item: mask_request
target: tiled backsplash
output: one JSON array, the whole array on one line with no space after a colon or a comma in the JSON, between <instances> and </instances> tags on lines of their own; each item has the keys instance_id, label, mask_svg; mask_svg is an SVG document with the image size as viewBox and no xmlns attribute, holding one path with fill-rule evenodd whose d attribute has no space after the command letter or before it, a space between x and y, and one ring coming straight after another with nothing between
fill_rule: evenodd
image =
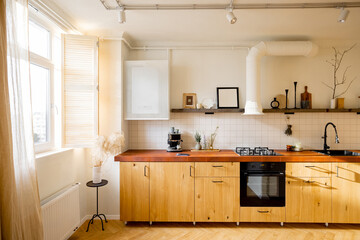
<instances>
[{"instance_id":1,"label":"tiled backsplash","mask_svg":"<svg viewBox=\"0 0 360 240\"><path fill-rule=\"evenodd\" d=\"M165 121L129 121L129 137L130 149L167 149L167 135L171 126L181 130L183 142L182 147L189 150L195 146L193 135L196 130L209 136L219 126L218 134L214 144L214 148L227 149L233 149L237 146L247 146L251 147L260 146L265 146L276 149L285 149L287 144L292 144L301 143L304 149L321 149L323 146L324 127L327 122L333 122L337 127L340 141L339 145L334 143L335 139L334 129L330 126L328 128L328 145L333 149L360 149L360 116L355 113L297 113L294 115L286 115L279 113L267 113L262 116L246 116L236 113L216 113L213 115L206 115L203 113L171 113L171 120ZM284 132L286 128L286 117L289 116L293 131L292 136L286 136Z\"/></svg>"}]
</instances>

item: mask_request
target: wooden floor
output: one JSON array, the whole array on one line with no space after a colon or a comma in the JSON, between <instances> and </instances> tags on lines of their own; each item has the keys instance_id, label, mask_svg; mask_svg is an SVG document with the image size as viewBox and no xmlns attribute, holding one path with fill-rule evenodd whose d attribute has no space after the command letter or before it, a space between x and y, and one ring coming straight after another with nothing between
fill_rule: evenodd
<instances>
[{"instance_id":1,"label":"wooden floor","mask_svg":"<svg viewBox=\"0 0 360 240\"><path fill-rule=\"evenodd\" d=\"M285 223L283 227L276 223L242 223L238 226L234 223L197 223L195 227L190 223L155 223L151 226L147 223L129 223L126 225L122 222L118 220L111 220L104 224L105 231L101 231L101 224L98 219L90 227L89 232L86 232L87 220L69 239L73 240L82 239L92 240L99 239L113 240L122 239L130 239L139 240L143 239L150 240L154 239L157 240L179 239L200 240L216 239L223 240L231 239L242 240L271 240L276 239L283 240L339 240L343 239L350 240L360 240L360 225L329 224L329 227L325 227L324 224L293 224Z\"/></svg>"}]
</instances>

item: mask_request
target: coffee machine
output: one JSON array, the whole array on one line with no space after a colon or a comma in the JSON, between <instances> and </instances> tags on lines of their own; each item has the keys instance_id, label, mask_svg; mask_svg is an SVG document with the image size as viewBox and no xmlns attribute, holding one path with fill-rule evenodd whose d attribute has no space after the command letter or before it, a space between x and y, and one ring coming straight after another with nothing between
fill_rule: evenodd
<instances>
[{"instance_id":1,"label":"coffee machine","mask_svg":"<svg viewBox=\"0 0 360 240\"><path fill-rule=\"evenodd\" d=\"M179 129L174 130L176 129L173 127L171 127L170 131L168 134L168 138L167 142L168 144L167 152L181 152L182 150L181 146L181 142L183 142L182 138L181 140L181 135L179 131Z\"/></svg>"}]
</instances>

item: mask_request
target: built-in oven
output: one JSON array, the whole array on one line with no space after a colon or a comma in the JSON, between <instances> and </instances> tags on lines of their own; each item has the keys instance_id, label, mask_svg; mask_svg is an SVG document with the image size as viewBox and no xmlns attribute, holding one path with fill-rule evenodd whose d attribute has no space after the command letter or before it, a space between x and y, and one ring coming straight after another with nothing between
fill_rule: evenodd
<instances>
[{"instance_id":1,"label":"built-in oven","mask_svg":"<svg viewBox=\"0 0 360 240\"><path fill-rule=\"evenodd\" d=\"M240 164L240 206L270 206L278 207L285 206L285 162L244 162Z\"/></svg>"}]
</instances>

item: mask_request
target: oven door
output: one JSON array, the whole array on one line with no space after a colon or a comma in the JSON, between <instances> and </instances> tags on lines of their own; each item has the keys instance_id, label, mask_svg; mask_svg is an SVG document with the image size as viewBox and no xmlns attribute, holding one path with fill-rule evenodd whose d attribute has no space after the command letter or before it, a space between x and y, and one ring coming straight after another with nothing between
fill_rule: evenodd
<instances>
[{"instance_id":1,"label":"oven door","mask_svg":"<svg viewBox=\"0 0 360 240\"><path fill-rule=\"evenodd\" d=\"M241 171L240 186L240 205L243 206L281 206L285 206L285 174L281 172L261 172Z\"/></svg>"}]
</instances>

